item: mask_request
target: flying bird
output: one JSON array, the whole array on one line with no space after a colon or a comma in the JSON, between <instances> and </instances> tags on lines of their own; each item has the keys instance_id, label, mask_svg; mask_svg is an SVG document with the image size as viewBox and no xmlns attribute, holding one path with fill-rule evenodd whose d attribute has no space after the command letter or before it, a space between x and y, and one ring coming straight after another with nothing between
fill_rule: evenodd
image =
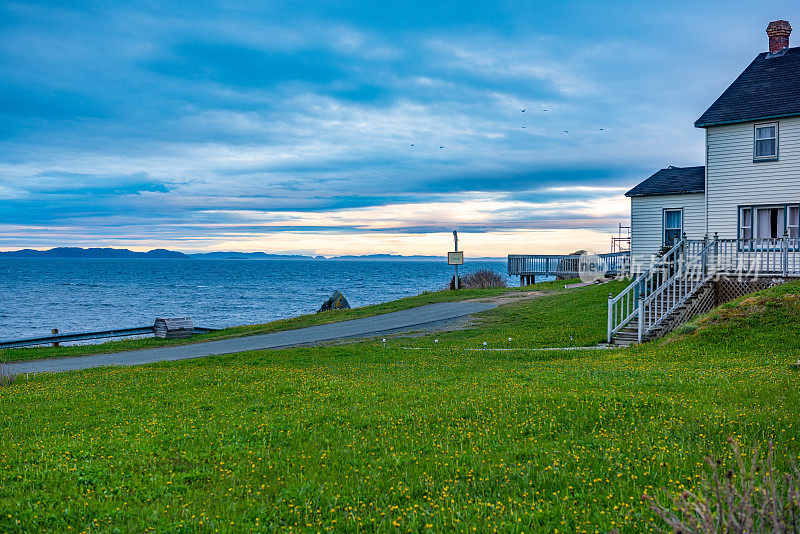
<instances>
[{"instance_id":1,"label":"flying bird","mask_svg":"<svg viewBox=\"0 0 800 534\"><path fill-rule=\"evenodd\" d=\"M416 145L412 144L409 146L413 147Z\"/></svg>"},{"instance_id":2,"label":"flying bird","mask_svg":"<svg viewBox=\"0 0 800 534\"><path fill-rule=\"evenodd\" d=\"M523 129L527 128L525 127L527 126L522 126Z\"/></svg>"},{"instance_id":3,"label":"flying bird","mask_svg":"<svg viewBox=\"0 0 800 534\"><path fill-rule=\"evenodd\" d=\"M521 112L525 112L527 110L525 109L521 109Z\"/></svg>"},{"instance_id":4,"label":"flying bird","mask_svg":"<svg viewBox=\"0 0 800 534\"><path fill-rule=\"evenodd\" d=\"M603 131L605 129L603 128L599 128L599 131Z\"/></svg>"},{"instance_id":5,"label":"flying bird","mask_svg":"<svg viewBox=\"0 0 800 534\"><path fill-rule=\"evenodd\" d=\"M547 112L549 110L545 109L542 109L543 112Z\"/></svg>"},{"instance_id":6,"label":"flying bird","mask_svg":"<svg viewBox=\"0 0 800 534\"><path fill-rule=\"evenodd\" d=\"M445 146L440 146L440 149L443 149L444 147Z\"/></svg>"},{"instance_id":7,"label":"flying bird","mask_svg":"<svg viewBox=\"0 0 800 534\"><path fill-rule=\"evenodd\" d=\"M563 133L568 134L568 131L566 130L564 130Z\"/></svg>"}]
</instances>

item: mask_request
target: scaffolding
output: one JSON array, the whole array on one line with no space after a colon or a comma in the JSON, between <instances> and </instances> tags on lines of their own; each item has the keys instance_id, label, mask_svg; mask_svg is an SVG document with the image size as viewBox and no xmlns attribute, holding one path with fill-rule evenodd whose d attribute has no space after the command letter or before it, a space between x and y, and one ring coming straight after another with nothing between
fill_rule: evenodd
<instances>
[{"instance_id":1,"label":"scaffolding","mask_svg":"<svg viewBox=\"0 0 800 534\"><path fill-rule=\"evenodd\" d=\"M624 252L630 252L631 242L631 225L626 226L619 223L617 236L612 236L611 241L611 253Z\"/></svg>"}]
</instances>

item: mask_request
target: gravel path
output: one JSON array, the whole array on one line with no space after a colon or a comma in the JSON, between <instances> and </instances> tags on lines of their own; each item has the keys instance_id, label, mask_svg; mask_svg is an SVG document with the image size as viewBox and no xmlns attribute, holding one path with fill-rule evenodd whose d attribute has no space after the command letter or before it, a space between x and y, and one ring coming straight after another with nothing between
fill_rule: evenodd
<instances>
[{"instance_id":1,"label":"gravel path","mask_svg":"<svg viewBox=\"0 0 800 534\"><path fill-rule=\"evenodd\" d=\"M414 328L450 320L495 308L498 303L469 301L440 303L359 319L338 322L292 330L200 343L117 353L32 361L6 364L6 370L16 374L46 372L62 372L110 365L131 366L163 361L170 361L256 350L280 348L331 341L347 338L376 335L385 332Z\"/></svg>"}]
</instances>

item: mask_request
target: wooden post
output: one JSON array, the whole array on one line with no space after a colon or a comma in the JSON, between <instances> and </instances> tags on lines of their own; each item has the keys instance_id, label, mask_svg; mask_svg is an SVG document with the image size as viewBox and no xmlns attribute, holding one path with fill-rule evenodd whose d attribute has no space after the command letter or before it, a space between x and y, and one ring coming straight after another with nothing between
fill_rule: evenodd
<instances>
[{"instance_id":1,"label":"wooden post","mask_svg":"<svg viewBox=\"0 0 800 534\"><path fill-rule=\"evenodd\" d=\"M454 286L457 291L459 289L459 286L458 265L456 263L455 267L455 271ZM458 253L458 243L457 230L454 230L453 233L455 246L454 251Z\"/></svg>"},{"instance_id":2,"label":"wooden post","mask_svg":"<svg viewBox=\"0 0 800 534\"><path fill-rule=\"evenodd\" d=\"M609 292L608 297L607 309L608 313L607 322L607 342L611 344L613 324L612 319L612 293Z\"/></svg>"},{"instance_id":3,"label":"wooden post","mask_svg":"<svg viewBox=\"0 0 800 534\"><path fill-rule=\"evenodd\" d=\"M57 335L59 332L60 331L56 328L57 329L52 329L51 332L53 335ZM59 347L59 342L52 342L52 347Z\"/></svg>"}]
</instances>

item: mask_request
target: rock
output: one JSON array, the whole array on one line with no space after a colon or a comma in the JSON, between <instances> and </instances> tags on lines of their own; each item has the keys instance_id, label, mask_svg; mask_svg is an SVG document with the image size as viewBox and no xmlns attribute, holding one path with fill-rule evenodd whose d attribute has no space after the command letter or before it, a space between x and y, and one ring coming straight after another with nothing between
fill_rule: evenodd
<instances>
[{"instance_id":1,"label":"rock","mask_svg":"<svg viewBox=\"0 0 800 534\"><path fill-rule=\"evenodd\" d=\"M327 301L323 303L317 313L334 309L349 309L350 306L345 297L337 290L332 295Z\"/></svg>"}]
</instances>

